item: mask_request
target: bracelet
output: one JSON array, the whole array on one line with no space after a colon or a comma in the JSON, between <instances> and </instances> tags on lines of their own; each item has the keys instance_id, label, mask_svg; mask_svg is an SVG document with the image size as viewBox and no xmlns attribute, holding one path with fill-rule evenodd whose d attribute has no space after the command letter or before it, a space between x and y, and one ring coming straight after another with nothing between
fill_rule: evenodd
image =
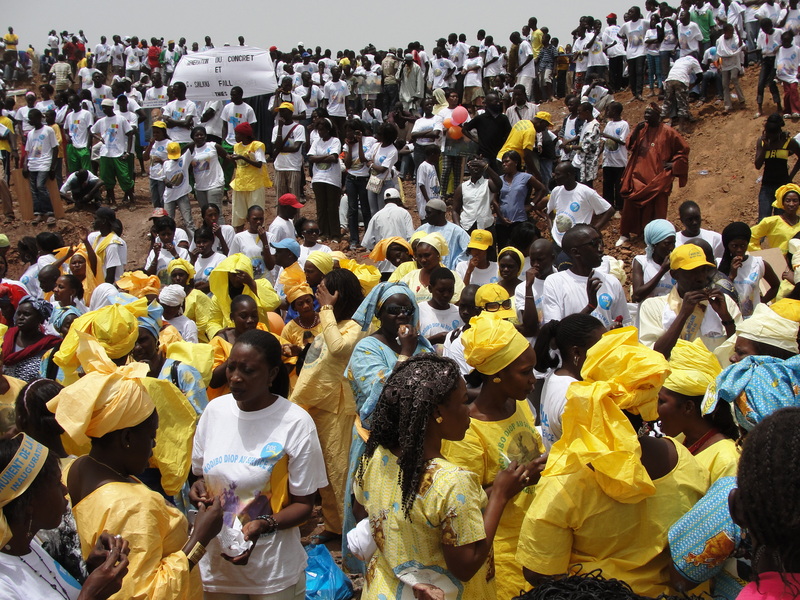
<instances>
[{"instance_id":1,"label":"bracelet","mask_svg":"<svg viewBox=\"0 0 800 600\"><path fill-rule=\"evenodd\" d=\"M201 559L205 556L206 552L206 548L200 542L196 542L196 543L193 547L188 554L186 554L188 560L191 565L197 565Z\"/></svg>"},{"instance_id":2,"label":"bracelet","mask_svg":"<svg viewBox=\"0 0 800 600\"><path fill-rule=\"evenodd\" d=\"M525 295L525 299L534 299L534 296L532 295Z\"/></svg>"},{"instance_id":3,"label":"bracelet","mask_svg":"<svg viewBox=\"0 0 800 600\"><path fill-rule=\"evenodd\" d=\"M262 520L266 522L266 528L264 533L271 534L275 532L278 528L278 523L272 514L267 515L261 515L256 517L256 520Z\"/></svg>"},{"instance_id":4,"label":"bracelet","mask_svg":"<svg viewBox=\"0 0 800 600\"><path fill-rule=\"evenodd\" d=\"M724 326L733 325L735 324L735 321L732 319L728 319L730 320L721 320L721 322Z\"/></svg>"},{"instance_id":5,"label":"bracelet","mask_svg":"<svg viewBox=\"0 0 800 600\"><path fill-rule=\"evenodd\" d=\"M319 308L320 311L329 310L333 311L333 306L331 305L324 305Z\"/></svg>"},{"instance_id":6,"label":"bracelet","mask_svg":"<svg viewBox=\"0 0 800 600\"><path fill-rule=\"evenodd\" d=\"M597 305L593 304L587 303L587 306L591 308L593 310L597 308Z\"/></svg>"}]
</instances>

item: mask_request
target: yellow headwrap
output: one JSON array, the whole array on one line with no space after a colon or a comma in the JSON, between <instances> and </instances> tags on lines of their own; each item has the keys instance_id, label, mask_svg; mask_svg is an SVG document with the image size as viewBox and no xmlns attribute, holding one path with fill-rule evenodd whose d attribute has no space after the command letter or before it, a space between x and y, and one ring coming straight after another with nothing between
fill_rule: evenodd
<instances>
[{"instance_id":1,"label":"yellow headwrap","mask_svg":"<svg viewBox=\"0 0 800 600\"><path fill-rule=\"evenodd\" d=\"M149 365L135 362L120 368L111 362L100 345L89 335L81 332L79 354L88 374L67 387L46 404L73 444L86 447L91 438L98 438L108 433L142 424L156 409L159 416L159 422L152 462L161 472L161 483L167 493L173 496L180 490L187 477L191 460L191 446L198 417L188 400L171 382L148 377Z\"/></svg>"},{"instance_id":2,"label":"yellow headwrap","mask_svg":"<svg viewBox=\"0 0 800 600\"><path fill-rule=\"evenodd\" d=\"M291 304L292 303L299 298L306 295L310 295L313 296L313 291L309 285L305 282L298 285L287 288L285 288L287 301Z\"/></svg>"},{"instance_id":3,"label":"yellow headwrap","mask_svg":"<svg viewBox=\"0 0 800 600\"><path fill-rule=\"evenodd\" d=\"M464 355L466 363L484 375L494 375L509 365L521 355L530 345L526 338L520 334L510 322L493 317L491 313L484 313L470 320L471 327L462 334L462 342L464 346Z\"/></svg>"},{"instance_id":4,"label":"yellow headwrap","mask_svg":"<svg viewBox=\"0 0 800 600\"><path fill-rule=\"evenodd\" d=\"M381 280L381 273L376 267L359 263L355 260L349 259L340 261L340 268L351 271L357 278L361 286L362 292L365 297Z\"/></svg>"},{"instance_id":5,"label":"yellow headwrap","mask_svg":"<svg viewBox=\"0 0 800 600\"><path fill-rule=\"evenodd\" d=\"M519 259L520 263L520 267L518 272L517 277L523 273L525 263L525 259L522 253L516 248L511 246L507 246L500 251L497 256L498 256L498 262L499 260L505 252L511 252L516 255Z\"/></svg>"},{"instance_id":6,"label":"yellow headwrap","mask_svg":"<svg viewBox=\"0 0 800 600\"><path fill-rule=\"evenodd\" d=\"M203 380L203 387L208 387L211 378L214 365L214 349L210 344L185 342L181 340L167 344L165 352L166 358L172 359L192 366L200 372Z\"/></svg>"},{"instance_id":7,"label":"yellow headwrap","mask_svg":"<svg viewBox=\"0 0 800 600\"><path fill-rule=\"evenodd\" d=\"M124 305L113 304L85 314L75 319L60 348L54 356L55 363L63 369L67 386L75 380L75 370L82 364L78 355L79 339L78 333L85 332L94 337L109 358L115 359L123 357L130 353L138 337L139 331L137 317L147 317L147 300L143 298Z\"/></svg>"},{"instance_id":8,"label":"yellow headwrap","mask_svg":"<svg viewBox=\"0 0 800 600\"><path fill-rule=\"evenodd\" d=\"M180 269L188 273L190 279L193 279L196 273L195 269L190 262L182 258L178 258L174 259L168 263L167 269L167 273L171 276L173 271L176 269Z\"/></svg>"},{"instance_id":9,"label":"yellow headwrap","mask_svg":"<svg viewBox=\"0 0 800 600\"><path fill-rule=\"evenodd\" d=\"M775 313L784 318L795 322L800 323L800 301L788 298L785 298L773 303L770 307Z\"/></svg>"},{"instance_id":10,"label":"yellow headwrap","mask_svg":"<svg viewBox=\"0 0 800 600\"><path fill-rule=\"evenodd\" d=\"M658 392L669 373L669 365L662 355L639 344L636 327L627 327L608 332L588 351L582 372L583 381L571 383L566 394L567 401L562 420L563 436L553 445L544 476L556 476L569 474L591 464L596 480L605 493L616 500L625 503L634 503L654 494L655 488L641 461L641 448L635 431L623 411L639 414L646 420L656 420Z\"/></svg>"},{"instance_id":11,"label":"yellow headwrap","mask_svg":"<svg viewBox=\"0 0 800 600\"><path fill-rule=\"evenodd\" d=\"M797 341L798 331L798 322L780 315L770 307L762 303L757 305L751 317L743 321L737 325L737 336L756 342L771 345L788 351L794 354L798 354L798 345Z\"/></svg>"},{"instance_id":12,"label":"yellow headwrap","mask_svg":"<svg viewBox=\"0 0 800 600\"><path fill-rule=\"evenodd\" d=\"M103 281L97 277L99 273L103 273L103 265L101 257L96 254L97 262L97 272L93 271L89 262L85 245L82 242L76 249L73 256L77 255L83 257L86 264L86 276L82 283L84 293L83 302L88 306L94 289ZM60 248L55 251L55 255L57 259L61 259L66 256L71 247L68 246Z\"/></svg>"},{"instance_id":13,"label":"yellow headwrap","mask_svg":"<svg viewBox=\"0 0 800 600\"><path fill-rule=\"evenodd\" d=\"M15 454L9 463L0 474L0 547L4 547L12 538L12 534L2 510L2 508L26 492L30 486L35 480L44 465L49 453L48 448L31 437L22 433L21 443Z\"/></svg>"},{"instance_id":14,"label":"yellow headwrap","mask_svg":"<svg viewBox=\"0 0 800 600\"><path fill-rule=\"evenodd\" d=\"M418 230L413 233L409 239L409 243L412 247L413 249L413 245L414 241L420 241L429 234L423 230Z\"/></svg>"},{"instance_id":15,"label":"yellow headwrap","mask_svg":"<svg viewBox=\"0 0 800 600\"><path fill-rule=\"evenodd\" d=\"M158 294L161 286L157 276L148 276L142 271L135 271L133 272L125 272L116 283L117 287L126 292L138 298L143 298L149 294Z\"/></svg>"},{"instance_id":16,"label":"yellow headwrap","mask_svg":"<svg viewBox=\"0 0 800 600\"><path fill-rule=\"evenodd\" d=\"M719 362L713 353L706 348L701 339L698 338L691 342L679 338L671 353L669 364L671 372L663 387L676 393L688 396L703 396L710 384L714 382L717 376L722 370Z\"/></svg>"},{"instance_id":17,"label":"yellow headwrap","mask_svg":"<svg viewBox=\"0 0 800 600\"><path fill-rule=\"evenodd\" d=\"M395 236L395 237L384 238L378 242L370 253L369 258L375 262L379 262L387 259L386 255L389 247L392 244L397 244L405 248L408 252L410 256L413 256L413 250L409 242L408 242L402 237Z\"/></svg>"},{"instance_id":18,"label":"yellow headwrap","mask_svg":"<svg viewBox=\"0 0 800 600\"><path fill-rule=\"evenodd\" d=\"M229 256L213 269L208 278L210 290L216 299L224 316L230 315L230 306L232 298L229 297L229 283L228 274L238 271L242 271L248 274L252 277L253 273L251 261L245 254L238 253ZM248 286L244 286L243 294L249 295L258 301Z\"/></svg>"},{"instance_id":19,"label":"yellow headwrap","mask_svg":"<svg viewBox=\"0 0 800 600\"><path fill-rule=\"evenodd\" d=\"M792 183L788 183L778 188L775 193L775 200L772 204L772 206L779 209L783 209L783 199L787 192L795 192L800 196L800 187L796 184Z\"/></svg>"},{"instance_id":20,"label":"yellow headwrap","mask_svg":"<svg viewBox=\"0 0 800 600\"><path fill-rule=\"evenodd\" d=\"M306 260L312 264L321 271L323 275L327 275L333 268L333 259L329 253L324 252L316 250L318 251L312 251L308 256Z\"/></svg>"},{"instance_id":21,"label":"yellow headwrap","mask_svg":"<svg viewBox=\"0 0 800 600\"><path fill-rule=\"evenodd\" d=\"M343 261L348 259L344 252L338 251L332 251L330 254L331 258L333 259L334 263Z\"/></svg>"},{"instance_id":22,"label":"yellow headwrap","mask_svg":"<svg viewBox=\"0 0 800 600\"><path fill-rule=\"evenodd\" d=\"M449 253L449 247L444 237L438 233L430 233L421 238L419 243L425 243L435 248L441 257L447 256Z\"/></svg>"}]
</instances>

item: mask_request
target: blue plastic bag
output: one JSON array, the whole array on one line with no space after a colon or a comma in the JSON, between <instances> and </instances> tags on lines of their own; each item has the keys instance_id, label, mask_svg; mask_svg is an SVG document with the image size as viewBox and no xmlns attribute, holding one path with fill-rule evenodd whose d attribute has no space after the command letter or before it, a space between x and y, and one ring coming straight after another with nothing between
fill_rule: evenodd
<instances>
[{"instance_id":1,"label":"blue plastic bag","mask_svg":"<svg viewBox=\"0 0 800 600\"><path fill-rule=\"evenodd\" d=\"M306 569L306 600L350 600L353 595L353 587L350 580L339 567L326 547L322 544L305 546L308 557L308 563Z\"/></svg>"}]
</instances>

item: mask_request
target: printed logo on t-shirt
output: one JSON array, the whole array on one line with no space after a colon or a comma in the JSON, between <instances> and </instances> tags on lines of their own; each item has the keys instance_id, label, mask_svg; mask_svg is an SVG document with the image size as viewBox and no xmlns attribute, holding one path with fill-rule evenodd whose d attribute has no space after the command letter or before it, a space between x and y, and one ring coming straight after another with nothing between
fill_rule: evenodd
<instances>
[{"instance_id":1,"label":"printed logo on t-shirt","mask_svg":"<svg viewBox=\"0 0 800 600\"><path fill-rule=\"evenodd\" d=\"M611 307L613 299L609 294L603 293L598 296L598 307L603 308L601 309L607 310Z\"/></svg>"},{"instance_id":2,"label":"printed logo on t-shirt","mask_svg":"<svg viewBox=\"0 0 800 600\"><path fill-rule=\"evenodd\" d=\"M580 205L577 201L573 201L570 205L569 207L572 212L576 212L580 209Z\"/></svg>"}]
</instances>

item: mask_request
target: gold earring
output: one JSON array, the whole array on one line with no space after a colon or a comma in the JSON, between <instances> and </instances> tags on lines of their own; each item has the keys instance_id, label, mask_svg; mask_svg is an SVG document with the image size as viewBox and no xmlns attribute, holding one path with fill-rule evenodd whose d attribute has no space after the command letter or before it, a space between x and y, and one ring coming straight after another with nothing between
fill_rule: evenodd
<instances>
[{"instance_id":1,"label":"gold earring","mask_svg":"<svg viewBox=\"0 0 800 600\"><path fill-rule=\"evenodd\" d=\"M442 424L441 423L443 422L443 418L441 416L437 416L435 419L436 423Z\"/></svg>"},{"instance_id":2,"label":"gold earring","mask_svg":"<svg viewBox=\"0 0 800 600\"><path fill-rule=\"evenodd\" d=\"M496 376L492 380L492 382L496 384L501 383L501 378Z\"/></svg>"}]
</instances>

